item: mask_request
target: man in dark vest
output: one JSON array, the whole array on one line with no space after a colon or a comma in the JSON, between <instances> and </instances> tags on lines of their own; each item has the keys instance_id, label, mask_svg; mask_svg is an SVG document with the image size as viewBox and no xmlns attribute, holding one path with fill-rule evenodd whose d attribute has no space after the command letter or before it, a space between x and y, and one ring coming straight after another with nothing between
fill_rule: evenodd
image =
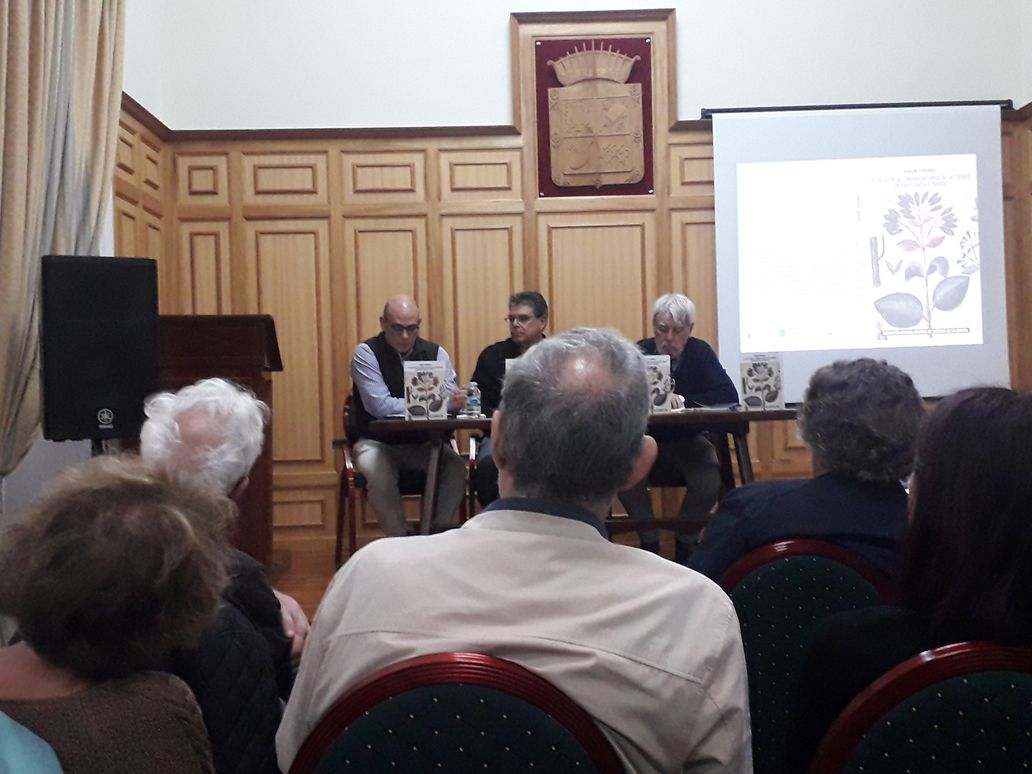
<instances>
[{"instance_id":1,"label":"man in dark vest","mask_svg":"<svg viewBox=\"0 0 1032 774\"><path fill-rule=\"evenodd\" d=\"M368 497L386 536L405 536L406 527L398 481L400 471L412 469L426 470L429 459L429 446L424 442L412 442L411 437L381 436L370 430L369 425L374 419L404 414L404 361L435 360L445 364L447 388L451 396L449 410L455 411L464 404L464 393L456 388L455 375L448 353L438 344L419 338L420 312L416 303L410 296L398 295L386 301L380 323L382 333L360 344L354 352L351 364L353 386L351 412L347 430L356 469L367 481ZM446 446L441 454L439 487L434 522L440 524L455 523L465 488L465 464L450 447Z\"/></svg>"}]
</instances>

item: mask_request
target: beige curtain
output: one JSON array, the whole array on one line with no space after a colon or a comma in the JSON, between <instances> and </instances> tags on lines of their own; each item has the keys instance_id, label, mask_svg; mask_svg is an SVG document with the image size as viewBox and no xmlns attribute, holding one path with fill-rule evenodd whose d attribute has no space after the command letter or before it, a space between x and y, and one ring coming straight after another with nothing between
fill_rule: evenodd
<instances>
[{"instance_id":1,"label":"beige curtain","mask_svg":"<svg viewBox=\"0 0 1032 774\"><path fill-rule=\"evenodd\" d=\"M13 469L32 445L40 419L39 370L39 293L40 257L45 254L96 254L110 198L122 77L124 0L2 0L0 24L0 98L3 108L0 122L0 332L0 479Z\"/></svg>"}]
</instances>

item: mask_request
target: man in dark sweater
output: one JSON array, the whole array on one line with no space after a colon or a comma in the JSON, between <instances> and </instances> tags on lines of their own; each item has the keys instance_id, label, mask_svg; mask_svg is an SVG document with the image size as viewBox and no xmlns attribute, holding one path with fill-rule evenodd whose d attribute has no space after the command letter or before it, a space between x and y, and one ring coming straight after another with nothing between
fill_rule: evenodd
<instances>
[{"instance_id":1,"label":"man in dark sweater","mask_svg":"<svg viewBox=\"0 0 1032 774\"><path fill-rule=\"evenodd\" d=\"M738 403L737 390L708 343L692 336L695 322L695 304L683 294L670 293L662 296L654 302L652 318L654 337L640 340L637 345L645 355L667 355L671 358L670 370L675 392L675 407ZM669 427L650 430L658 445L657 465L676 471L683 480L686 491L678 517L695 519L704 518L716 501L721 485L720 467L714 447L703 433L684 427ZM646 479L634 487L618 495L631 519L653 519L654 515ZM640 533L641 548L655 552L659 551L659 531L650 530ZM692 536L677 534L676 561L685 561L691 550Z\"/></svg>"},{"instance_id":2,"label":"man in dark sweater","mask_svg":"<svg viewBox=\"0 0 1032 774\"><path fill-rule=\"evenodd\" d=\"M547 302L541 294L535 291L524 291L513 295L509 299L509 310L506 319L510 334L509 338L490 345L480 352L472 378L481 391L483 413L489 418L499 406L507 361L518 357L543 339L549 315ZM478 448L475 482L475 490L480 504L485 507L498 498L498 471L493 459L491 449L491 440L489 434L482 439Z\"/></svg>"},{"instance_id":3,"label":"man in dark sweater","mask_svg":"<svg viewBox=\"0 0 1032 774\"><path fill-rule=\"evenodd\" d=\"M403 438L378 434L369 427L373 420L395 415L400 416L405 412L404 361L437 361L445 365L445 387L450 397L448 409L454 411L462 407L466 396L456 387L454 370L447 352L436 343L420 338L421 314L415 300L406 295L397 295L386 301L380 321L381 333L365 341L356 348L351 361L352 400L347 430L355 467L366 479L369 501L386 536L405 536L406 527L398 479L401 470L426 470L429 462L429 446L422 437L413 442L413 433ZM465 464L447 444L440 455L438 493L434 522L438 524L454 523L465 491Z\"/></svg>"}]
</instances>

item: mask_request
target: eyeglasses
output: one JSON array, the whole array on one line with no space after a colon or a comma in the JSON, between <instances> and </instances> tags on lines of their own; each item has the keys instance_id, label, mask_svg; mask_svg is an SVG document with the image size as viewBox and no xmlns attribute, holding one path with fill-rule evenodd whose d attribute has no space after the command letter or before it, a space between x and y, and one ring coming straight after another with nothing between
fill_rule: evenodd
<instances>
[{"instance_id":1,"label":"eyeglasses","mask_svg":"<svg viewBox=\"0 0 1032 774\"><path fill-rule=\"evenodd\" d=\"M688 330L688 326L671 326L664 324L657 324L653 326L656 334L663 335L670 333L676 336L680 336Z\"/></svg>"},{"instance_id":2,"label":"eyeglasses","mask_svg":"<svg viewBox=\"0 0 1032 774\"><path fill-rule=\"evenodd\" d=\"M522 327L527 325L532 320L537 318L534 315L523 314L519 315L509 315L502 320L510 325L518 325Z\"/></svg>"},{"instance_id":3,"label":"eyeglasses","mask_svg":"<svg viewBox=\"0 0 1032 774\"><path fill-rule=\"evenodd\" d=\"M420 323L408 325L403 325L396 323L388 325L389 330L395 335L399 336L403 334L414 335L420 330Z\"/></svg>"}]
</instances>

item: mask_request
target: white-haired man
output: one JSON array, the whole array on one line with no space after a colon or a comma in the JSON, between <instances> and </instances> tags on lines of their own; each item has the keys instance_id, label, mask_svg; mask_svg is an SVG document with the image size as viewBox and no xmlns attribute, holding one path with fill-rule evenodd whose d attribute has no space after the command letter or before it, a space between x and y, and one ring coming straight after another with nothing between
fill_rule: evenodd
<instances>
[{"instance_id":1,"label":"white-haired man","mask_svg":"<svg viewBox=\"0 0 1032 774\"><path fill-rule=\"evenodd\" d=\"M669 293L655 300L652 312L654 337L640 340L637 345L645 355L668 355L671 360L671 372L678 406L701 406L738 403L737 390L712 349L706 342L692 336L696 312L694 303L682 294ZM720 467L714 447L703 433L685 427L662 427L651 431L658 444L657 464L677 472L686 487L679 514L681 518L704 519L718 498L721 484ZM654 519L653 509L646 478L635 486L619 494L619 499L632 519ZM690 554L694 536L677 534L675 561L685 562ZM650 530L640 533L641 548L659 553L659 531Z\"/></svg>"},{"instance_id":2,"label":"white-haired man","mask_svg":"<svg viewBox=\"0 0 1032 774\"><path fill-rule=\"evenodd\" d=\"M229 549L232 577L216 622L206 631L197 647L176 653L168 668L190 685L202 709L212 744L216 772L275 772L273 741L283 702L293 686L293 663L301 653L308 631L308 621L296 600L271 588L260 563L236 549ZM269 408L248 391L225 379L209 378L178 390L151 396L145 403L146 420L140 434L140 453L143 460L176 478L205 483L236 501L247 487L249 472L262 451Z\"/></svg>"},{"instance_id":3,"label":"white-haired man","mask_svg":"<svg viewBox=\"0 0 1032 774\"><path fill-rule=\"evenodd\" d=\"M649 396L643 359L634 346L613 330L578 329L541 341L509 367L492 427L501 498L456 531L398 541L378 541L355 555L336 575L321 604L276 742L280 767L287 771L304 739L332 703L364 677L400 659L444 651L477 651L514 661L545 677L590 713L621 755L628 771L750 772L751 754L744 655L737 618L730 600L716 585L684 567L608 540L603 525L613 494L644 476L655 458L655 442L646 435Z\"/></svg>"}]
</instances>

